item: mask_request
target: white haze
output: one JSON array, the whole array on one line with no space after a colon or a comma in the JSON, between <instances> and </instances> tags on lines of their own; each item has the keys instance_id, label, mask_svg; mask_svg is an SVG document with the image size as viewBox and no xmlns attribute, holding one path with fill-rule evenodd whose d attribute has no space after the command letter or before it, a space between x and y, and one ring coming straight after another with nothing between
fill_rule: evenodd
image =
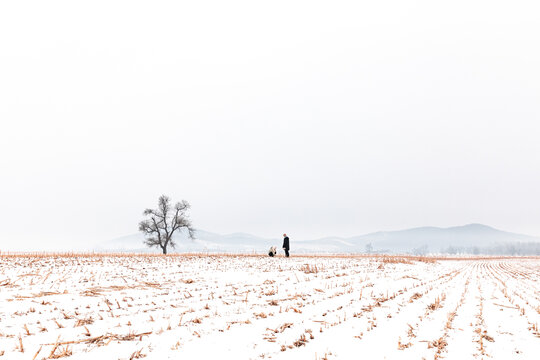
<instances>
[{"instance_id":1,"label":"white haze","mask_svg":"<svg viewBox=\"0 0 540 360\"><path fill-rule=\"evenodd\" d=\"M0 248L71 248L136 232L143 208L154 206L160 193L191 201L195 227L219 233L242 231L274 238L287 231L292 239L343 236L426 225L447 226L476 222L511 231L540 236L540 46L540 5L535 1L206 1L3 1L0 5Z\"/></svg>"}]
</instances>

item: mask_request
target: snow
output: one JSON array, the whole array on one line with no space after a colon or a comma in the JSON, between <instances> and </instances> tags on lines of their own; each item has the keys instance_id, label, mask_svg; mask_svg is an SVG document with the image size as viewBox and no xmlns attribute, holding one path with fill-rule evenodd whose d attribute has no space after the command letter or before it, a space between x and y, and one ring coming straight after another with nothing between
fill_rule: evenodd
<instances>
[{"instance_id":1,"label":"snow","mask_svg":"<svg viewBox=\"0 0 540 360\"><path fill-rule=\"evenodd\" d=\"M540 285L540 258L517 258L433 259L429 258L344 256L273 258L258 256L204 255L142 256L4 256L0 257L0 359L45 359L54 358L87 359L163 359L194 358L213 359L346 359L362 357L372 359L537 359L540 348Z\"/></svg>"}]
</instances>

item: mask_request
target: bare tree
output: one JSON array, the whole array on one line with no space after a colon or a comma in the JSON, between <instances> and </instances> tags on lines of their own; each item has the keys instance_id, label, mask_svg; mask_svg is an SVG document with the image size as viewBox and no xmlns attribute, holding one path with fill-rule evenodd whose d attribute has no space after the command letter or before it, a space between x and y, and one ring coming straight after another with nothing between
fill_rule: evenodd
<instances>
[{"instance_id":1,"label":"bare tree","mask_svg":"<svg viewBox=\"0 0 540 360\"><path fill-rule=\"evenodd\" d=\"M373 248L371 241L370 243L369 243L365 245L365 249L366 253L370 254L371 252L372 254Z\"/></svg>"},{"instance_id":2,"label":"bare tree","mask_svg":"<svg viewBox=\"0 0 540 360\"><path fill-rule=\"evenodd\" d=\"M177 203L172 208L169 196L163 195L159 197L157 209L146 209L143 214L149 218L139 223L139 230L145 234L145 244L150 247L158 247L162 249L163 254L167 254L167 249L169 245L174 249L176 245L173 238L173 234L178 230L186 229L190 239L194 239L194 230L191 222L185 213L190 207L189 203L184 200Z\"/></svg>"}]
</instances>

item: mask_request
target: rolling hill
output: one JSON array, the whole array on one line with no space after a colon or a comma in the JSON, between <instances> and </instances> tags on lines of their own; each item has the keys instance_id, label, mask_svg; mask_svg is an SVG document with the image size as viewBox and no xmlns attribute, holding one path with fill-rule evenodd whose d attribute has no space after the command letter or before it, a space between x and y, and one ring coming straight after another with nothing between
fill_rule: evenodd
<instances>
[{"instance_id":1,"label":"rolling hill","mask_svg":"<svg viewBox=\"0 0 540 360\"><path fill-rule=\"evenodd\" d=\"M296 240L292 235L291 240L292 252L303 253L365 253L369 243L373 252L394 253L414 253L418 254L431 253L495 253L503 251L508 251L525 246L533 249L533 254L540 246L540 238L502 231L485 225L477 224L445 228L433 227L424 227L395 231L382 231L349 238L333 237L328 237L312 240ZM237 233L222 235L197 229L195 240L189 240L185 234L178 234L175 238L178 247L171 252L265 252L271 245L280 248L281 242L279 238L270 239L244 233ZM157 249L147 249L143 242L144 238L142 234L138 233L118 238L101 243L96 246L94 250L101 251L156 252Z\"/></svg>"}]
</instances>

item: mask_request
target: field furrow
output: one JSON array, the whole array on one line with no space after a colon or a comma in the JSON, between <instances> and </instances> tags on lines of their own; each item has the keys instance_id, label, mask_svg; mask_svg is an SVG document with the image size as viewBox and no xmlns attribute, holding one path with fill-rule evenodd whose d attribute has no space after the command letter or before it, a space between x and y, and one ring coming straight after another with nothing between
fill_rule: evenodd
<instances>
[{"instance_id":1,"label":"field furrow","mask_svg":"<svg viewBox=\"0 0 540 360\"><path fill-rule=\"evenodd\" d=\"M355 356L373 359L483 359L533 359L540 342L538 327L540 312L538 277L540 272L539 259L458 259L376 256L271 258L256 256L195 255L175 256L59 256L0 256L0 359L109 358L113 353L115 359L220 358L271 359L347 359Z\"/></svg>"}]
</instances>

